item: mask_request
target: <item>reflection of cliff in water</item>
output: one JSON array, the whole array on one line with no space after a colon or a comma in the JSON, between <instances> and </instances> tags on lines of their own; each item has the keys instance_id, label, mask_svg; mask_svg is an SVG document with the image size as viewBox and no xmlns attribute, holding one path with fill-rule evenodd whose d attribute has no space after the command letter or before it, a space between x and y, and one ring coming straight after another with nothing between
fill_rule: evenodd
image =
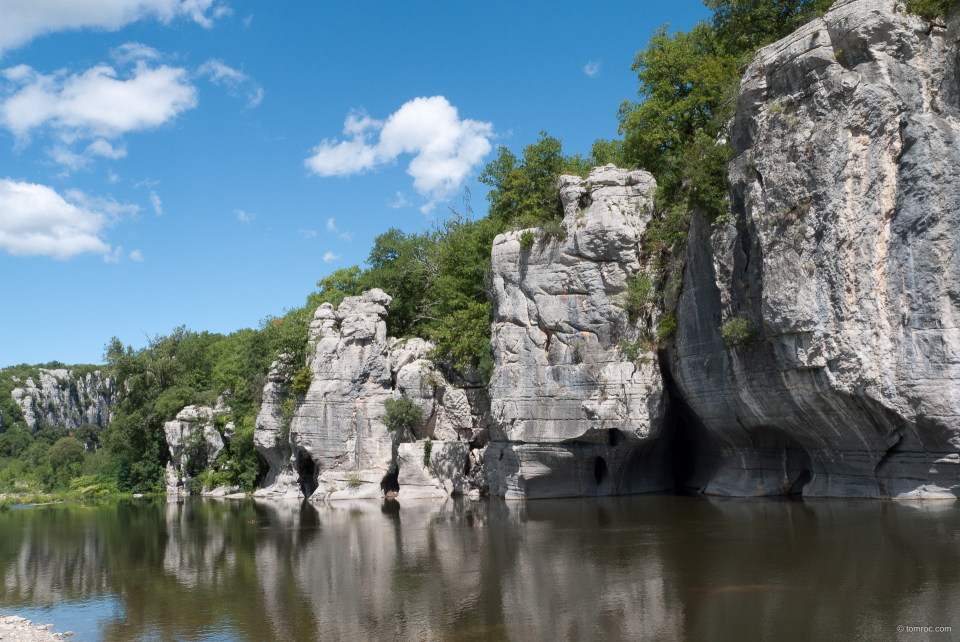
<instances>
[{"instance_id":1,"label":"reflection of cliff in water","mask_svg":"<svg viewBox=\"0 0 960 642\"><path fill-rule=\"evenodd\" d=\"M877 639L921 613L938 613L937 626L960 626L954 605L960 595L960 513L952 503L914 504L879 502L718 502L686 497L644 496L581 500L546 500L522 503L452 501L406 503L366 501L330 505L272 502L190 500L180 503L125 502L100 506L70 504L0 514L0 558L5 608L103 598L117 599L123 608L105 614L103 640L196 638L253 640L452 639L556 640L561 639L758 639L784 631L803 639Z\"/></svg>"}]
</instances>

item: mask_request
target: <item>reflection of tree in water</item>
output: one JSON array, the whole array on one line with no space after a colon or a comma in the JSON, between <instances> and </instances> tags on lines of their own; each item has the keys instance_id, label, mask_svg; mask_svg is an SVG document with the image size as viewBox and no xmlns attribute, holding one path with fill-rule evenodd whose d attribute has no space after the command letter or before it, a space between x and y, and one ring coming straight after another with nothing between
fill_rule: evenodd
<instances>
[{"instance_id":1,"label":"reflection of tree in water","mask_svg":"<svg viewBox=\"0 0 960 642\"><path fill-rule=\"evenodd\" d=\"M104 640L189 639L216 631L240 640L393 639L704 639L761 639L788 630L805 639L879 639L898 624L923 619L960 629L954 604L960 595L960 516L953 503L901 504L886 502L713 502L683 497L622 497L597 500L540 500L523 503L447 501L334 503L318 506L296 502L221 502L193 499L180 503L69 504L0 514L0 549L5 607L110 596L121 600L122 612L103 627Z\"/></svg>"}]
</instances>

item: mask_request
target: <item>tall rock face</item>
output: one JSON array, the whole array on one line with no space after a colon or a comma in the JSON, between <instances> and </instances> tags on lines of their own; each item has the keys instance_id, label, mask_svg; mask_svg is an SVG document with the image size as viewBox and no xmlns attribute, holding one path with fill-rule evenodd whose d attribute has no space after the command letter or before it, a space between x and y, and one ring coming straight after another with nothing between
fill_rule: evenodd
<instances>
[{"instance_id":1,"label":"tall rock face","mask_svg":"<svg viewBox=\"0 0 960 642\"><path fill-rule=\"evenodd\" d=\"M449 383L427 358L433 346L422 339L399 340L387 337L385 321L392 298L376 288L359 296L345 298L336 310L328 303L319 307L309 333L313 351L307 363L313 379L305 395L295 395L284 382L291 377L278 364L271 373L257 423L254 442L271 467L262 495L312 496L316 498L379 497L386 491L398 490L398 446L404 442L431 440L480 444L485 442L485 419L482 404L473 403L466 391ZM391 432L383 422L385 400L407 398L422 408L424 420L410 429ZM468 465L466 448L461 468Z\"/></svg>"},{"instance_id":2,"label":"tall rock face","mask_svg":"<svg viewBox=\"0 0 960 642\"><path fill-rule=\"evenodd\" d=\"M105 427L112 417L110 406L114 398L114 382L112 378L102 376L99 371L83 372L64 369L48 369L40 368L39 385L31 376L23 381L23 385L13 389L11 395L23 413L25 423L36 431L41 424L57 426L72 431L85 423Z\"/></svg>"},{"instance_id":3,"label":"tall rock face","mask_svg":"<svg viewBox=\"0 0 960 642\"><path fill-rule=\"evenodd\" d=\"M492 341L496 367L489 389L492 403L491 443L482 457L491 492L509 498L526 498L621 494L661 490L673 487L660 438L668 399L655 351L631 362L618 348L622 341L637 341L639 332L621 306L627 278L641 272L637 244L649 220L655 181L648 172L620 170L610 165L594 169L586 180L566 175L560 179L566 239L539 242L526 249L521 245L522 232L511 232L495 238L492 254L494 320Z\"/></svg>"},{"instance_id":4,"label":"tall rock face","mask_svg":"<svg viewBox=\"0 0 960 642\"><path fill-rule=\"evenodd\" d=\"M906 13L895 0L839 0L827 14L758 53L742 83L730 140L738 155L730 166L735 223L715 227L695 216L689 236L675 344L669 348L670 371L686 409L691 456L698 458L694 483L708 493L753 496L801 492L804 496L953 497L960 494L960 79L960 14L939 25Z\"/></svg>"}]
</instances>

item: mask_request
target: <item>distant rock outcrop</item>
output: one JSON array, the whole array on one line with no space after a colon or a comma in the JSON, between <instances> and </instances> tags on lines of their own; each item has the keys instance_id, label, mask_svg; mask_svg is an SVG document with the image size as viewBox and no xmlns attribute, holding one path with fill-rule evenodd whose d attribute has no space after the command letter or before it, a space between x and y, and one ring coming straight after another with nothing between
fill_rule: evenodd
<instances>
[{"instance_id":1,"label":"distant rock outcrop","mask_svg":"<svg viewBox=\"0 0 960 642\"><path fill-rule=\"evenodd\" d=\"M39 384L31 377L26 378L22 385L12 390L11 395L21 410L26 424L35 431L42 425L57 426L67 430L73 430L85 423L105 427L112 418L110 407L113 401L115 392L113 378L101 376L100 371L85 372L63 369L51 369L39 368Z\"/></svg>"}]
</instances>

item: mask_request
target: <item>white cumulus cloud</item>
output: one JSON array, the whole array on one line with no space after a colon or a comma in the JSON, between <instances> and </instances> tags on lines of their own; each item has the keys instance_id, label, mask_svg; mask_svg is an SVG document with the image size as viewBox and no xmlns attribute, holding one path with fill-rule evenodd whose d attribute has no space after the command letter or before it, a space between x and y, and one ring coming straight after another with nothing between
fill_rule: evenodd
<instances>
[{"instance_id":1,"label":"white cumulus cloud","mask_svg":"<svg viewBox=\"0 0 960 642\"><path fill-rule=\"evenodd\" d=\"M339 259L341 256L336 254L331 251L327 251L323 256L323 260L328 263Z\"/></svg>"},{"instance_id":2,"label":"white cumulus cloud","mask_svg":"<svg viewBox=\"0 0 960 642\"><path fill-rule=\"evenodd\" d=\"M6 179L0 179L0 249L14 256L44 256L64 260L85 253L103 254L106 260L112 260L111 246L102 238L102 232L124 215L136 214L139 209L136 205L122 205L111 199L92 198L72 189L61 195L51 188L43 185Z\"/></svg>"},{"instance_id":3,"label":"white cumulus cloud","mask_svg":"<svg viewBox=\"0 0 960 642\"><path fill-rule=\"evenodd\" d=\"M143 262L144 258L140 250L133 250L129 255L129 259L139 262Z\"/></svg>"},{"instance_id":4,"label":"white cumulus cloud","mask_svg":"<svg viewBox=\"0 0 960 642\"><path fill-rule=\"evenodd\" d=\"M246 212L243 210L236 210L236 213L238 220L244 223L249 223L256 218L256 214Z\"/></svg>"},{"instance_id":5,"label":"white cumulus cloud","mask_svg":"<svg viewBox=\"0 0 960 642\"><path fill-rule=\"evenodd\" d=\"M45 75L24 64L0 72L5 81L0 87L6 94L0 101L0 123L23 144L33 131L46 126L68 144L78 139L115 138L127 132L140 131L155 128L172 120L181 113L197 105L197 91L185 69L161 65L153 67L139 60L128 77L122 78L112 66L100 64L81 73L67 74L63 72Z\"/></svg>"},{"instance_id":6,"label":"white cumulus cloud","mask_svg":"<svg viewBox=\"0 0 960 642\"><path fill-rule=\"evenodd\" d=\"M89 28L108 31L115 31L128 24L147 18L155 18L166 24L177 18L184 17L191 19L206 28L212 27L215 19L231 13L229 7L216 0L3 0L0 24L0 57L6 51L25 44L37 37L48 33Z\"/></svg>"},{"instance_id":7,"label":"white cumulus cloud","mask_svg":"<svg viewBox=\"0 0 960 642\"><path fill-rule=\"evenodd\" d=\"M208 76L213 84L226 86L229 94L235 97L245 97L249 108L257 107L262 101L264 93L262 87L243 72L232 68L219 60L210 59L197 69L197 76Z\"/></svg>"},{"instance_id":8,"label":"white cumulus cloud","mask_svg":"<svg viewBox=\"0 0 960 642\"><path fill-rule=\"evenodd\" d=\"M600 60L588 62L583 68L583 72L588 76L592 78L597 76L600 72L602 61Z\"/></svg>"},{"instance_id":9,"label":"white cumulus cloud","mask_svg":"<svg viewBox=\"0 0 960 642\"><path fill-rule=\"evenodd\" d=\"M408 102L384 121L375 120L361 111L347 115L343 132L345 140L325 139L313 149L313 155L304 161L308 169L319 176L347 176L367 171L381 165L394 163L401 154L413 154L406 172L414 178L413 187L429 201L422 209L429 211L436 202L453 195L465 179L491 150L492 124L468 119L460 119L457 109L442 96L416 98Z\"/></svg>"}]
</instances>

